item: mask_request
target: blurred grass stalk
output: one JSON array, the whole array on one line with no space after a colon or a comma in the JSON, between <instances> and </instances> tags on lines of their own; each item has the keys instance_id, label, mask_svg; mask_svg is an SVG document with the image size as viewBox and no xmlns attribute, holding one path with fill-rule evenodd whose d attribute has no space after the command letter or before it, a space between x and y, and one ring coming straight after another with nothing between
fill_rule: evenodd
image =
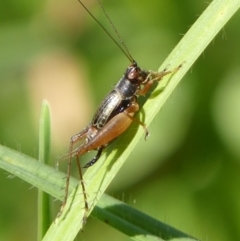
<instances>
[{"instance_id":1,"label":"blurred grass stalk","mask_svg":"<svg viewBox=\"0 0 240 241\"><path fill-rule=\"evenodd\" d=\"M214 0L198 19L165 61L160 67L160 71L170 64L171 68L184 63L183 67L175 74L171 76L166 76L159 84L155 91L165 90L161 94L149 99L144 106L145 122L147 127L169 96L173 91L183 76L195 61L217 34L240 7L240 0ZM90 208L90 212L97 203L114 177L133 149L138 141L143 135L143 130L139 127L137 132L131 127L126 133L122 135L116 142L107 149L104 156L91 168L84 173L84 179L86 186ZM51 169L44 169L42 164L36 163L30 157L32 164L26 163L20 168L17 160L22 158L20 153L11 154L11 152L6 152L6 148L0 148L0 164L2 168L27 181L39 188L60 199L62 194L59 188L63 184L62 180L57 180L56 177L62 179L62 174ZM69 241L74 239L83 225L82 221L84 213L84 205L82 192L81 188L77 187L70 196L63 213L49 229L43 240L60 240ZM158 234L154 234L146 235L147 231L134 232L130 222L121 222L122 227L118 227L119 230L125 230L125 234L136 240L160 240L167 237L161 237L161 230L157 230ZM118 205L113 203L108 205L106 201L104 208L106 210ZM108 216L107 221L114 223L114 219ZM71 180L71 187L76 183L72 178ZM106 222L106 217L102 216L101 219ZM19 173L23 170L24 175ZM144 223L144 218L140 219ZM93 214L97 215L98 211Z\"/></svg>"},{"instance_id":2,"label":"blurred grass stalk","mask_svg":"<svg viewBox=\"0 0 240 241\"><path fill-rule=\"evenodd\" d=\"M44 164L46 165L50 165L50 158L51 128L50 111L48 102L45 100L43 100L42 105L39 124L39 162ZM38 189L38 240L41 241L48 229L51 222L51 216L50 199L50 195L40 189Z\"/></svg>"}]
</instances>

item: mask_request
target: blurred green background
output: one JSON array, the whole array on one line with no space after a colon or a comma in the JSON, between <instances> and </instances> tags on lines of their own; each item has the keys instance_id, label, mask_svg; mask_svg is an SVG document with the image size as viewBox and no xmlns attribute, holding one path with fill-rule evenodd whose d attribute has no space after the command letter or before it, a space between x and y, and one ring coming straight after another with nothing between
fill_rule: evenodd
<instances>
[{"instance_id":1,"label":"blurred green background","mask_svg":"<svg viewBox=\"0 0 240 241\"><path fill-rule=\"evenodd\" d=\"M109 188L108 193L142 211L183 231L203 240L240 240L240 92L240 44L239 12L236 14L200 57L168 100L149 128L151 135L146 142L142 139ZM86 126L102 99L122 75L129 62L126 58L82 8L76 0L22 1L0 1L0 143L34 157L38 157L38 124L42 99L47 99L51 105L52 125L52 165L55 165L58 157L67 152L70 137ZM103 0L105 8L135 59L142 68L156 70L185 33L208 5L205 1L184 0L117 1ZM36 240L37 212L37 190L21 180L0 169L0 240ZM85 231L76 240L130 240L124 235L96 220L89 218ZM96 1L85 0L85 3L92 13L112 32ZM52 202L59 209L60 202ZM61 171L67 165L61 162ZM88 153L84 159L90 160Z\"/></svg>"}]
</instances>

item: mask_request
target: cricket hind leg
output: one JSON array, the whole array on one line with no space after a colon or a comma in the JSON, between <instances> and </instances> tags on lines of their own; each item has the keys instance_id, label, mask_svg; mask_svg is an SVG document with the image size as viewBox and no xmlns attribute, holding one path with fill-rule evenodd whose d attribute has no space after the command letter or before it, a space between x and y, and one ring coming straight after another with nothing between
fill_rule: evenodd
<instances>
[{"instance_id":1,"label":"cricket hind leg","mask_svg":"<svg viewBox=\"0 0 240 241\"><path fill-rule=\"evenodd\" d=\"M101 146L98 150L96 156L90 161L85 165L84 164L83 168L87 168L93 165L97 162L100 157L105 146Z\"/></svg>"},{"instance_id":2,"label":"cricket hind leg","mask_svg":"<svg viewBox=\"0 0 240 241\"><path fill-rule=\"evenodd\" d=\"M87 196L86 190L84 182L83 177L82 169L80 165L80 160L78 154L76 157L76 161L79 174L80 182L82 188L84 203L84 213L82 221L83 221L83 225L85 225L86 224L87 216L89 209L88 201Z\"/></svg>"},{"instance_id":3,"label":"cricket hind leg","mask_svg":"<svg viewBox=\"0 0 240 241\"><path fill-rule=\"evenodd\" d=\"M66 179L65 193L63 202L62 203L60 211L58 215L59 216L60 216L67 201L69 189L70 180L71 170L72 162L72 158L75 156L77 159L77 153L73 151L73 145L78 142L85 138L87 138L87 134L88 134L89 127L87 127L79 133L71 137L69 147L69 151L67 155L68 159L68 163Z\"/></svg>"},{"instance_id":4,"label":"cricket hind leg","mask_svg":"<svg viewBox=\"0 0 240 241\"><path fill-rule=\"evenodd\" d=\"M84 203L84 213L82 221L83 221L83 225L87 224L86 223L89 210L89 207L87 195L85 185L83 178L82 168L81 169L80 160L80 155L76 155L76 158L77 166L79 174L80 182L82 188ZM98 150L98 151L95 157L83 167L84 168L90 167L91 166L97 162L100 157L105 146L101 146Z\"/></svg>"}]
</instances>

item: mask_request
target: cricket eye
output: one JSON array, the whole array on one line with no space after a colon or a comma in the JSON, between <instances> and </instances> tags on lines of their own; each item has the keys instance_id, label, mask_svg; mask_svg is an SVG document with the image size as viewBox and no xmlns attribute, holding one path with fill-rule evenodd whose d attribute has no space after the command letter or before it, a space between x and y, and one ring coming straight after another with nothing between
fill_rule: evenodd
<instances>
[{"instance_id":1,"label":"cricket eye","mask_svg":"<svg viewBox=\"0 0 240 241\"><path fill-rule=\"evenodd\" d=\"M127 78L130 80L136 79L138 77L138 73L137 68L131 68L128 73Z\"/></svg>"}]
</instances>

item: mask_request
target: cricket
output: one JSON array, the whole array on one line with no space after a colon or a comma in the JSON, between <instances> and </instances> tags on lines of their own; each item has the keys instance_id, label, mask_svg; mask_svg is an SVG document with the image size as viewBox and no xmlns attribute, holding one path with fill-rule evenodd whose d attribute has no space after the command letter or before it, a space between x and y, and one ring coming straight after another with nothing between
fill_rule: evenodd
<instances>
[{"instance_id":1,"label":"cricket","mask_svg":"<svg viewBox=\"0 0 240 241\"><path fill-rule=\"evenodd\" d=\"M130 62L123 75L113 89L108 93L99 106L89 124L81 131L70 138L69 151L65 157L68 159L68 165L64 200L61 207L61 211L67 202L71 170L72 159L76 159L77 166L79 174L81 186L84 198L85 214L83 220L85 224L89 209L89 205L81 166L80 161L81 156L90 151L97 151L96 155L82 168L87 168L92 166L97 162L105 148L129 128L132 122L135 122L141 126L145 132L145 140L149 134L149 133L144 123L134 117L139 110L138 97L143 96L149 91L154 82L158 82L165 76L169 74L173 74L181 68L182 64L172 70L165 69L160 72L147 71L140 68L130 53L100 1L96 0L101 8L110 25L116 33L117 41L107 30L93 15L83 3L81 0L77 0L93 19L113 41ZM74 145L79 143L81 142L80 146L74 149Z\"/></svg>"}]
</instances>

